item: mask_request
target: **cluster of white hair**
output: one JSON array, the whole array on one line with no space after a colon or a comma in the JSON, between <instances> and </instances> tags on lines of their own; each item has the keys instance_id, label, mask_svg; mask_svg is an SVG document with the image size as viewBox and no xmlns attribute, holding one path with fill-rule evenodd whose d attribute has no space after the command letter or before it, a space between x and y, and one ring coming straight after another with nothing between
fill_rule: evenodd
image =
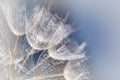
<instances>
[{"instance_id":1,"label":"cluster of white hair","mask_svg":"<svg viewBox=\"0 0 120 80\"><path fill-rule=\"evenodd\" d=\"M44 6L40 7L35 7L32 13L28 19L27 7L26 9L26 4L24 1L18 0L10 0L8 1L4 0L0 0L0 3L3 14L0 15L0 61L0 79L3 80L86 80L90 79L88 77L89 73L86 67L84 64L86 60L86 56L84 50L86 44L85 42L80 45L75 41L70 38L69 36L74 30L72 29L70 24L64 24L67 19L68 13L63 20L55 14L55 15L52 14L49 9L50 9L50 4L48 9Z\"/></svg>"}]
</instances>

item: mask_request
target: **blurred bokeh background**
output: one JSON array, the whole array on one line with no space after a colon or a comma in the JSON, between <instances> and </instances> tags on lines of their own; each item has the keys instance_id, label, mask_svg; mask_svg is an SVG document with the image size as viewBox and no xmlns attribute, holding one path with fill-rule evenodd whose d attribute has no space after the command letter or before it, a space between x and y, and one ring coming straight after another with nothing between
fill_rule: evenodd
<instances>
[{"instance_id":1,"label":"blurred bokeh background","mask_svg":"<svg viewBox=\"0 0 120 80\"><path fill-rule=\"evenodd\" d=\"M75 33L74 36L75 37L81 42L82 41L87 41L88 44L86 48L87 54L90 58L88 63L90 68L92 79L93 80L120 80L120 1L118 0L64 0L63 3L71 12L72 16L71 17L75 18L78 20L78 24L75 26L79 26L81 27L80 30Z\"/></svg>"}]
</instances>

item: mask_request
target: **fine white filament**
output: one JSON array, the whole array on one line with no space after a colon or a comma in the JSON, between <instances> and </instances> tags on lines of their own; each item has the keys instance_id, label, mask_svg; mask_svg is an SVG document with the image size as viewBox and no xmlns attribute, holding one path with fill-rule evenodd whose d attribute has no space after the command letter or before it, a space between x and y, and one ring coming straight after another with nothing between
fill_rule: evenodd
<instances>
[{"instance_id":1,"label":"fine white filament","mask_svg":"<svg viewBox=\"0 0 120 80\"><path fill-rule=\"evenodd\" d=\"M34 9L29 13L28 13L29 11L26 6L27 5L27 1L19 0L7 0L9 1L4 0L0 0L0 12L2 12L0 15L0 80L89 80L89 72L87 68L84 64L86 60L84 60L86 57L84 49L86 45L86 41L81 44L77 44L79 43L68 36L74 32L70 24L65 23L67 19L68 15L68 13L63 20L57 14L53 15L50 11L51 1L48 5L48 7L44 6L38 6L36 5ZM30 14L29 17L27 15Z\"/></svg>"}]
</instances>

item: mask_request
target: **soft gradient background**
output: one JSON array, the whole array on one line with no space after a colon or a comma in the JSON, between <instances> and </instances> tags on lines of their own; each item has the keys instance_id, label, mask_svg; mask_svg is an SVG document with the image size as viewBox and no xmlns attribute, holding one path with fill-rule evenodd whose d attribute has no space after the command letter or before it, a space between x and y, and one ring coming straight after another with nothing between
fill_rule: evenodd
<instances>
[{"instance_id":1,"label":"soft gradient background","mask_svg":"<svg viewBox=\"0 0 120 80\"><path fill-rule=\"evenodd\" d=\"M90 57L89 59L89 63L91 74L93 78L92 80L120 80L120 1L118 0L64 0L64 4L70 9L73 15L73 16L77 18L79 22L79 25L81 28L74 36L78 38L81 41L87 41L88 45L86 49L87 53Z\"/></svg>"}]
</instances>

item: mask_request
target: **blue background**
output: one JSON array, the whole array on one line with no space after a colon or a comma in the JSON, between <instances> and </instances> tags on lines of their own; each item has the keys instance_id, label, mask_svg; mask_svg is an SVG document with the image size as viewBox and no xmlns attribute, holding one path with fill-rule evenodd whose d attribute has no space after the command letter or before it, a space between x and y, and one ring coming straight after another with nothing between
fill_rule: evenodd
<instances>
[{"instance_id":1,"label":"blue background","mask_svg":"<svg viewBox=\"0 0 120 80\"><path fill-rule=\"evenodd\" d=\"M71 10L71 12L74 18L77 18L80 27L81 27L79 31L75 33L75 35L74 36L80 40L78 41L87 41L88 44L86 48L87 54L90 58L88 63L90 68L92 79L93 80L120 80L120 1L118 0L64 0L64 3L69 10Z\"/></svg>"}]
</instances>

